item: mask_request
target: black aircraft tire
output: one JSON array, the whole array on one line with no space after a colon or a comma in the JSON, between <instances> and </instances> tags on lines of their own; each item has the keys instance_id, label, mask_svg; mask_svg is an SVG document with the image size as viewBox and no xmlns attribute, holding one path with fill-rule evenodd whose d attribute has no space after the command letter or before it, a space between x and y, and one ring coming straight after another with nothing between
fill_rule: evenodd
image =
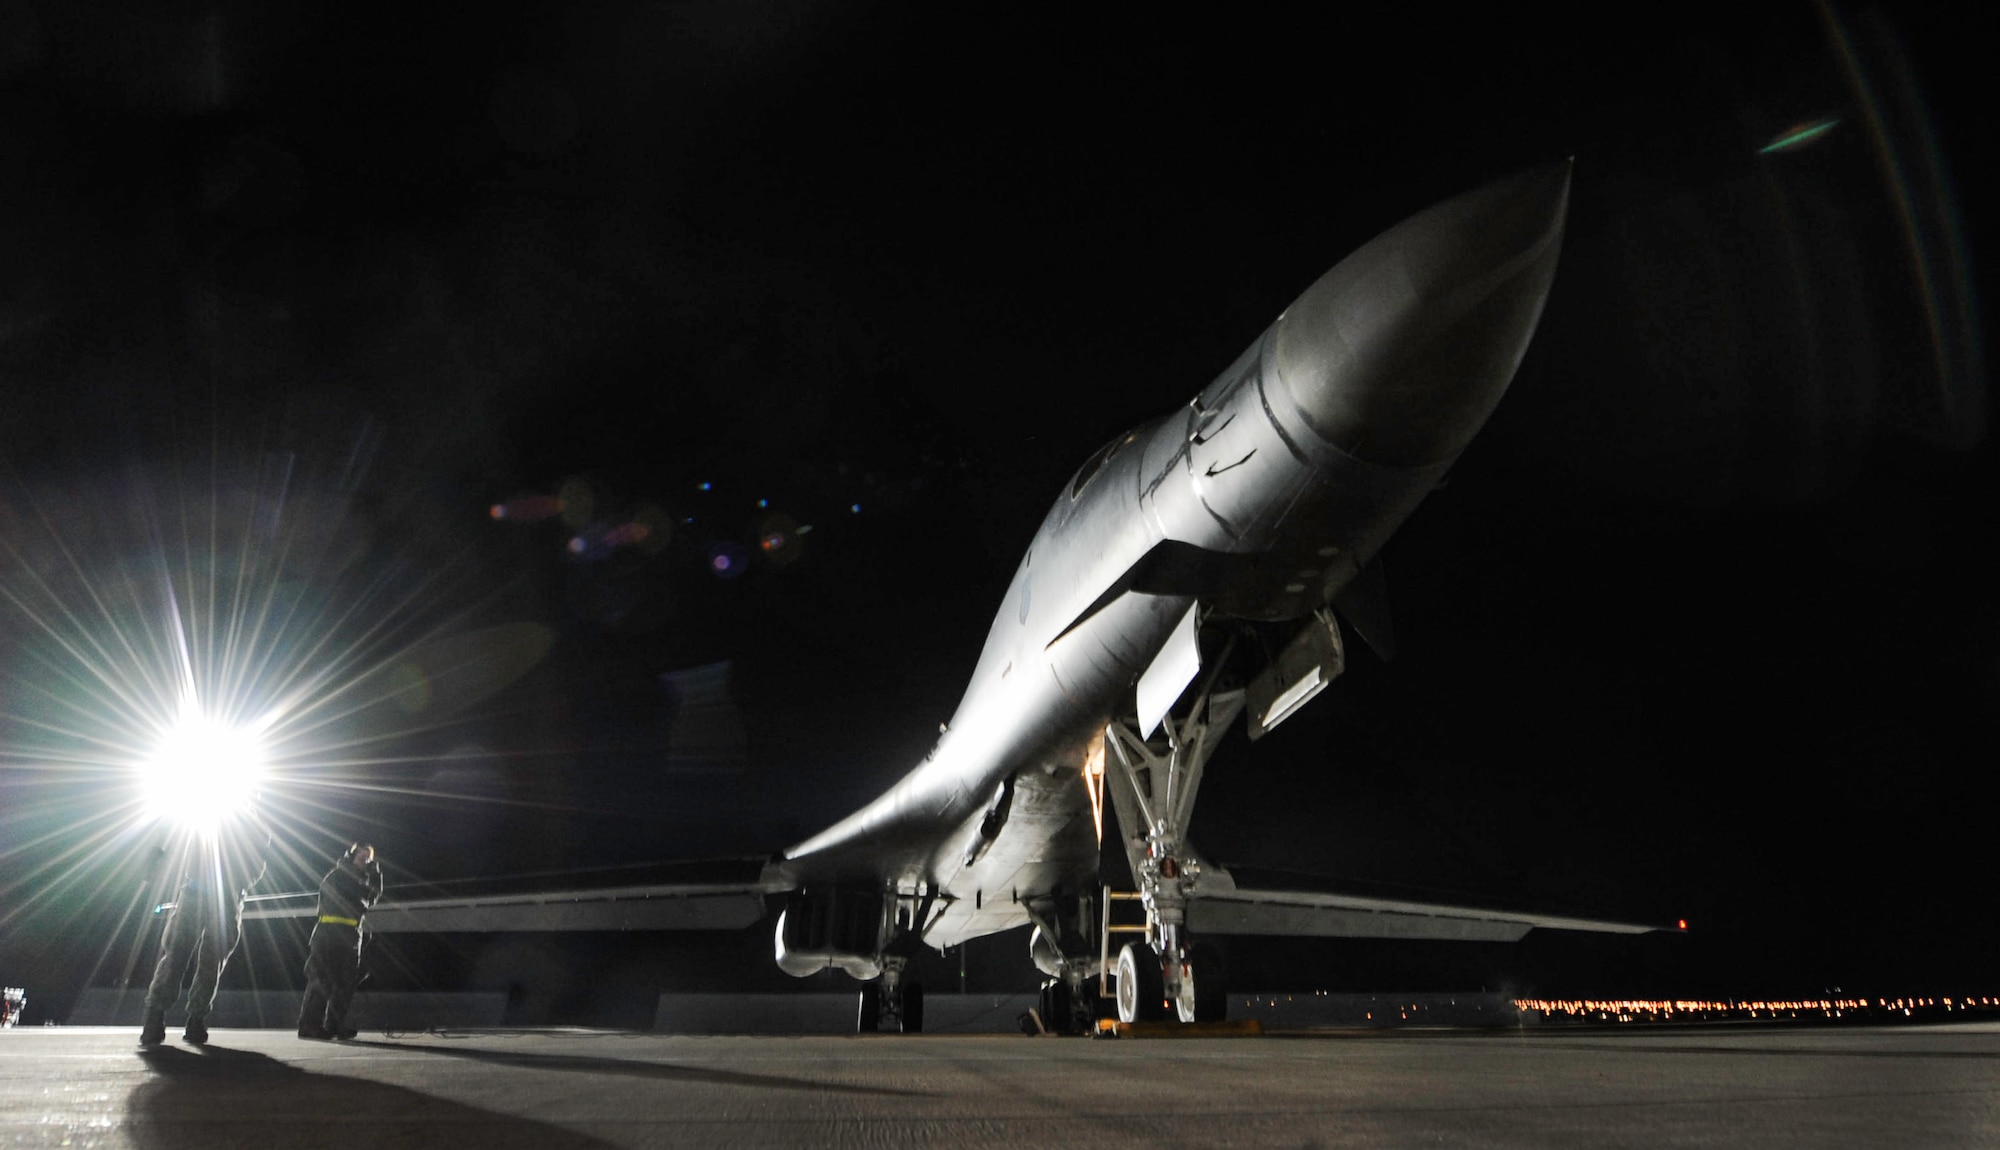
<instances>
[{"instance_id":1,"label":"black aircraft tire","mask_svg":"<svg viewBox=\"0 0 2000 1150\"><path fill-rule=\"evenodd\" d=\"M1227 1020L1228 980L1226 963L1219 948L1210 943L1198 943L1193 947L1190 959L1195 982L1194 997L1195 1022L1219 1022Z\"/></svg>"},{"instance_id":2,"label":"black aircraft tire","mask_svg":"<svg viewBox=\"0 0 2000 1150\"><path fill-rule=\"evenodd\" d=\"M1041 991L1039 1007L1043 1026L1048 1032L1058 1035L1068 1035L1075 1032L1071 991L1067 981L1057 978L1046 983Z\"/></svg>"},{"instance_id":3,"label":"black aircraft tire","mask_svg":"<svg viewBox=\"0 0 2000 1150\"><path fill-rule=\"evenodd\" d=\"M860 990L857 1019L857 1033L866 1034L874 1033L879 1029L880 1006L879 988L875 983L863 984Z\"/></svg>"},{"instance_id":4,"label":"black aircraft tire","mask_svg":"<svg viewBox=\"0 0 2000 1150\"><path fill-rule=\"evenodd\" d=\"M1168 1011L1164 1001L1164 981L1159 961L1150 946L1128 944L1121 949L1117 963L1117 1002L1119 1020L1126 1023L1162 1020Z\"/></svg>"},{"instance_id":5,"label":"black aircraft tire","mask_svg":"<svg viewBox=\"0 0 2000 1150\"><path fill-rule=\"evenodd\" d=\"M910 980L904 983L902 990L902 1003L899 1017L902 1033L909 1034L922 1033L924 1028L924 992L921 982Z\"/></svg>"}]
</instances>

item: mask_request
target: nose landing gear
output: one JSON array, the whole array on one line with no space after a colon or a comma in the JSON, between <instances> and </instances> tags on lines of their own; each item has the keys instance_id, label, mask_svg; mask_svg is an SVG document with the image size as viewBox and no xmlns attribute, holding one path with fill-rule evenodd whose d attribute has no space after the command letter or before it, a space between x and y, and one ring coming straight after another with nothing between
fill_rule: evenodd
<instances>
[{"instance_id":1,"label":"nose landing gear","mask_svg":"<svg viewBox=\"0 0 2000 1150\"><path fill-rule=\"evenodd\" d=\"M1168 1009L1164 986L1164 965L1150 943L1128 944L1121 948L1116 963L1116 998L1119 1020L1125 1022L1157 1021L1166 1019Z\"/></svg>"},{"instance_id":2,"label":"nose landing gear","mask_svg":"<svg viewBox=\"0 0 2000 1150\"><path fill-rule=\"evenodd\" d=\"M1164 718L1164 754L1123 723L1111 723L1105 734L1117 769L1106 772L1125 852L1138 890L1135 897L1146 907L1145 940L1121 947L1116 964L1118 1017L1126 1023L1164 1019L1170 1013L1183 1022L1223 1021L1226 1017L1226 976L1220 955L1211 945L1190 943L1186 936L1186 900L1199 887L1202 864L1185 837L1204 767L1220 734L1244 707L1244 691L1212 692L1213 676L1198 691L1186 719ZM1109 935L1121 931L1138 933L1139 926L1113 927L1108 909L1120 896L1107 890L1100 948L1109 959Z\"/></svg>"}]
</instances>

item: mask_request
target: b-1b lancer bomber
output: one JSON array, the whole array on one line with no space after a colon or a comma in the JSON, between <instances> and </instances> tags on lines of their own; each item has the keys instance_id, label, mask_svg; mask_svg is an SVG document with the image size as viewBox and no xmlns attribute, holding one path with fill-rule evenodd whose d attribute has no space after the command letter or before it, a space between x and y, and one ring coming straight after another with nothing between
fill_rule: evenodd
<instances>
[{"instance_id":1,"label":"b-1b lancer bomber","mask_svg":"<svg viewBox=\"0 0 2000 1150\"><path fill-rule=\"evenodd\" d=\"M768 862L755 884L641 889L523 900L504 924L492 900L384 905L370 920L381 929L551 929L628 924L635 899L680 909L657 925L745 926L764 912L763 896L784 895L775 941L779 967L799 977L835 967L862 981L859 1027L922 1029L922 989L906 972L918 945L941 948L1031 923L1031 955L1047 977L1039 1015L1057 1031L1087 1026L1112 987L1120 1020L1222 1018L1226 988L1205 936L1259 934L1508 941L1538 926L1636 933L1646 926L1309 891L1245 889L1187 839L1204 768L1229 723L1243 715L1252 740L1270 732L1343 672L1343 625L1386 656L1391 643L1376 556L1453 465L1503 396L1535 331L1557 266L1571 179L1567 161L1509 177L1420 212L1379 235L1326 272L1191 401L1115 437L1089 457L1058 494L1007 589L964 697L929 754L876 800ZM1099 868L1105 834L1121 843L1131 891L1110 890Z\"/></svg>"},{"instance_id":2,"label":"b-1b lancer bomber","mask_svg":"<svg viewBox=\"0 0 2000 1150\"><path fill-rule=\"evenodd\" d=\"M1557 265L1569 188L1570 166L1562 162L1502 180L1409 217L1332 267L1189 403L1120 435L1091 455L1056 498L1010 584L963 699L931 754L879 799L787 852L780 868L796 885L777 928L778 963L799 976L833 965L879 984L880 1012L908 1016L912 989L901 980L902 949L916 942L942 947L1031 922L1033 959L1050 979L1041 1014L1061 1026L1088 1014L1095 987L1113 975L1119 1018L1221 1019L1226 998L1203 934L1295 934L1513 940L1535 926L1627 930L1641 927L1333 895L1241 889L1186 838L1206 762L1228 724L1243 713L1253 740L1277 726L1342 672L1344 621L1385 655L1390 642L1376 556L1459 457L1503 395L1535 330ZM1144 933L1112 950L1098 838L1113 823L1144 913ZM1237 642L1248 626L1294 630L1238 687L1219 687L1259 644Z\"/></svg>"}]
</instances>

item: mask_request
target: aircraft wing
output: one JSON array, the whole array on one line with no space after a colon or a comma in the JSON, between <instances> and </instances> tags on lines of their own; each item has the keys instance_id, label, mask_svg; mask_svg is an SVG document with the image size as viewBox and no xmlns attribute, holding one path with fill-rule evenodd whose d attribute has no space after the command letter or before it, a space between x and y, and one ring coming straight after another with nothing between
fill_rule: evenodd
<instances>
[{"instance_id":1,"label":"aircraft wing","mask_svg":"<svg viewBox=\"0 0 2000 1150\"><path fill-rule=\"evenodd\" d=\"M766 895L792 890L791 878L765 860L728 860L741 865L730 867L707 866L713 877L591 885L565 884L558 889L448 892L440 887L418 887L404 895L391 890L366 916L366 927L372 933L423 932L454 933L661 930L737 930L753 924L767 915ZM246 901L245 920L311 917L316 911L316 891L253 896Z\"/></svg>"},{"instance_id":2,"label":"aircraft wing","mask_svg":"<svg viewBox=\"0 0 2000 1150\"><path fill-rule=\"evenodd\" d=\"M1213 868L1205 870L1196 893L1188 899L1187 922L1192 931L1218 934L1514 942L1536 928L1620 934L1639 934L1679 927L1584 918L1315 890L1238 887L1228 872Z\"/></svg>"}]
</instances>

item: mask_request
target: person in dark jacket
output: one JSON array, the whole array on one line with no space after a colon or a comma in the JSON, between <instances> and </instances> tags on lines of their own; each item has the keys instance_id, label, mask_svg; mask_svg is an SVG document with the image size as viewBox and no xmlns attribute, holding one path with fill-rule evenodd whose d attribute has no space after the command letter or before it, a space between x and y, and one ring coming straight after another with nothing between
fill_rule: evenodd
<instances>
[{"instance_id":1,"label":"person in dark jacket","mask_svg":"<svg viewBox=\"0 0 2000 1150\"><path fill-rule=\"evenodd\" d=\"M346 1016L359 980L363 917L383 891L383 879L372 845L355 843L340 857L318 887L318 917L310 939L306 969L307 987L296 1033L302 1038L353 1038L358 1031L347 1026Z\"/></svg>"},{"instance_id":2,"label":"person in dark jacket","mask_svg":"<svg viewBox=\"0 0 2000 1150\"><path fill-rule=\"evenodd\" d=\"M160 951L146 997L140 1042L151 1047L165 1041L165 1012L178 1000L183 978L191 964L192 975L183 1040L198 1045L208 1041L207 1023L225 966L241 943L243 907L248 894L262 880L269 866L263 856L249 866L241 859L226 862L221 849L190 842L183 857L182 880L162 931ZM267 855L271 844L267 835L264 849Z\"/></svg>"}]
</instances>

